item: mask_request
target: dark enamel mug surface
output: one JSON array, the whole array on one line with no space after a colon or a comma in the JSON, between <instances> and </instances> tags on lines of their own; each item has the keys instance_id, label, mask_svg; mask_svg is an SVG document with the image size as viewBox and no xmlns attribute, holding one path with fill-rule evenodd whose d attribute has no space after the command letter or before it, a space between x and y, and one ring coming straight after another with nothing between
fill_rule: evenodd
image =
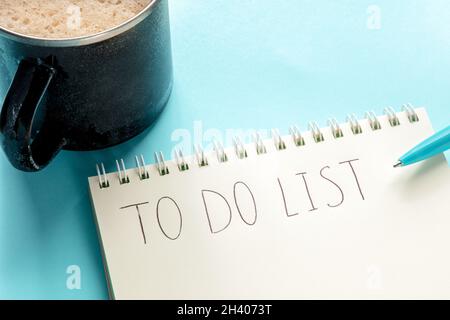
<instances>
[{"instance_id":1,"label":"dark enamel mug surface","mask_svg":"<svg viewBox=\"0 0 450 320\"><path fill-rule=\"evenodd\" d=\"M168 0L154 0L139 15L119 26L95 35L77 38L55 40L35 38L12 33L0 27L0 98L3 102L0 120L0 139L3 150L14 167L24 171L38 171L45 167L60 150L95 150L121 143L137 135L150 126L165 107L172 89L172 64Z\"/></svg>"}]
</instances>

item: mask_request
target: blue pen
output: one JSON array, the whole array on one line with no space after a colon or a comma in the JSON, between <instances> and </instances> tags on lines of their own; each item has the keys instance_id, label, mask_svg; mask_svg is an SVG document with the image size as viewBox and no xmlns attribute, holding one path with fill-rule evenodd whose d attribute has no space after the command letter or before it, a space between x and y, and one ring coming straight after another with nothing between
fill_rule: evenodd
<instances>
[{"instance_id":1,"label":"blue pen","mask_svg":"<svg viewBox=\"0 0 450 320\"><path fill-rule=\"evenodd\" d=\"M429 158L450 149L450 126L447 126L446 128L438 132L421 143L406 153L400 158L398 163L393 166L395 167L400 167L409 165Z\"/></svg>"}]
</instances>

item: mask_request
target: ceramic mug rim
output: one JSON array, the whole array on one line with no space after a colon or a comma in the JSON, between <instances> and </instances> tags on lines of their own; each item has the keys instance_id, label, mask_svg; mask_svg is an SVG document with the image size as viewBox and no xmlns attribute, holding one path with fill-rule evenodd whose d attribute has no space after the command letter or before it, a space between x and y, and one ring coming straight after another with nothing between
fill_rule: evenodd
<instances>
[{"instance_id":1,"label":"ceramic mug rim","mask_svg":"<svg viewBox=\"0 0 450 320\"><path fill-rule=\"evenodd\" d=\"M45 38L27 35L12 31L0 26L0 36L4 36L9 39L27 44L48 47L70 47L88 45L107 40L131 29L148 17L156 6L161 0L151 0L149 4L139 13L126 21L118 25L111 28L94 34L70 38Z\"/></svg>"}]
</instances>

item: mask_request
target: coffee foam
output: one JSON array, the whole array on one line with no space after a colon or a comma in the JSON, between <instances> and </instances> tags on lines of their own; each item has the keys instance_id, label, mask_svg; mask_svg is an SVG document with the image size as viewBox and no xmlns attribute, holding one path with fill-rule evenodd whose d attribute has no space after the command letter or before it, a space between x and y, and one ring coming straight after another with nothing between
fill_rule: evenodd
<instances>
[{"instance_id":1,"label":"coffee foam","mask_svg":"<svg viewBox=\"0 0 450 320\"><path fill-rule=\"evenodd\" d=\"M70 38L95 34L112 28L126 21L140 13L150 2L150 0L40 0L0 0L0 26L15 32L26 35L45 38Z\"/></svg>"}]
</instances>

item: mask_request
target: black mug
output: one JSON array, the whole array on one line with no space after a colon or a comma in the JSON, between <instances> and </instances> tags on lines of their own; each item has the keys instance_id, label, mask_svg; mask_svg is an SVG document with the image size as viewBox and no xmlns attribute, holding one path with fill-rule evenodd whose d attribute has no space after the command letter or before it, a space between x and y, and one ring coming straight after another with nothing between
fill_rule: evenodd
<instances>
[{"instance_id":1,"label":"black mug","mask_svg":"<svg viewBox=\"0 0 450 320\"><path fill-rule=\"evenodd\" d=\"M139 134L151 125L164 108L170 96L173 80L168 0L152 0L148 6L136 17L110 30L90 36L67 39L47 39L25 36L0 28L0 99L5 97L0 118L1 145L12 165L22 171L37 171L43 169L61 149L83 151L100 149L121 143Z\"/></svg>"}]
</instances>

